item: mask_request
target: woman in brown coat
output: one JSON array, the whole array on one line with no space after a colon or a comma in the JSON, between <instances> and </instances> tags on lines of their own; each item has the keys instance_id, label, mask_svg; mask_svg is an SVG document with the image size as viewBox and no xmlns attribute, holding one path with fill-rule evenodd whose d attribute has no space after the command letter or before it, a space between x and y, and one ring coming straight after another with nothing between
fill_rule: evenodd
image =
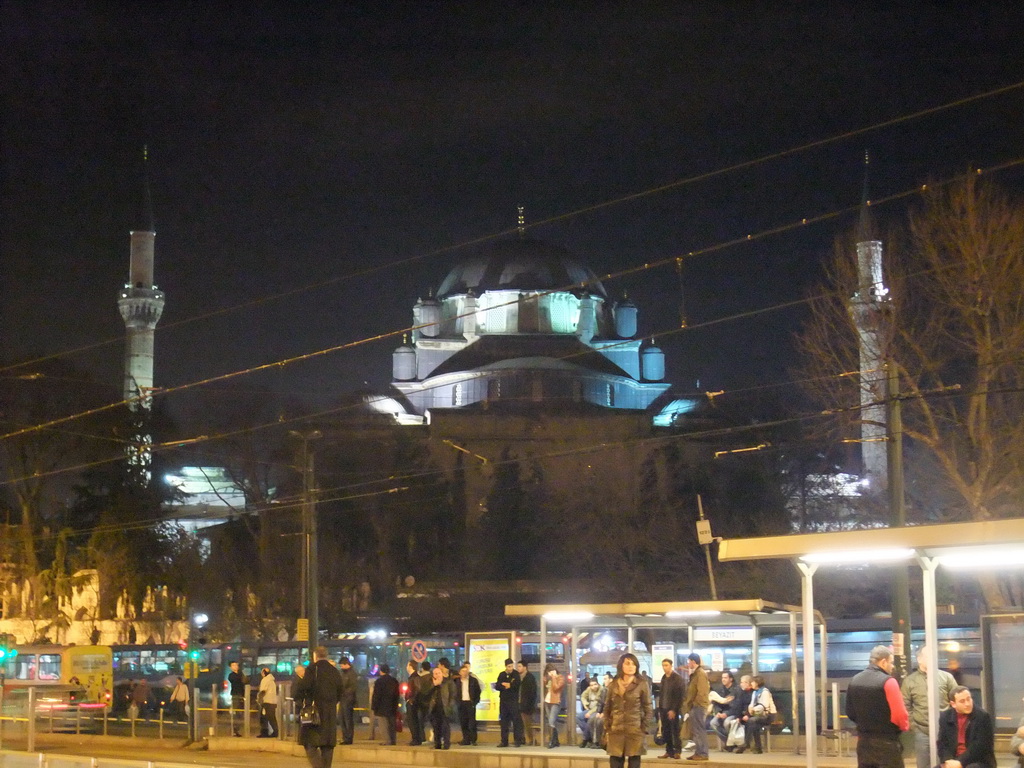
<instances>
[{"instance_id":1,"label":"woman in brown coat","mask_svg":"<svg viewBox=\"0 0 1024 768\"><path fill-rule=\"evenodd\" d=\"M646 753L644 741L653 717L650 691L648 685L637 674L639 666L637 657L630 652L620 656L617 666L617 673L609 685L603 713L606 748L612 768L622 768L628 764L629 768L639 768L642 754Z\"/></svg>"}]
</instances>

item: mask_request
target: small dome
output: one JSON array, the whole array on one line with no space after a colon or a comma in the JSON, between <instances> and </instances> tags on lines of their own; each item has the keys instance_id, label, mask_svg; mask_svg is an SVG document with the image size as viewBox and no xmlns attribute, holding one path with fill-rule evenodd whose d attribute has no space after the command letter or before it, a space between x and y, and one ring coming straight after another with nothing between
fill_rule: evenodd
<instances>
[{"instance_id":1,"label":"small dome","mask_svg":"<svg viewBox=\"0 0 1024 768\"><path fill-rule=\"evenodd\" d=\"M535 240L525 239L509 239L495 242L479 255L468 258L451 270L436 293L439 298L466 293L471 290L478 296L489 290L531 290L542 291L563 288L578 295L585 290L594 295L607 298L605 290L595 274L565 249Z\"/></svg>"}]
</instances>

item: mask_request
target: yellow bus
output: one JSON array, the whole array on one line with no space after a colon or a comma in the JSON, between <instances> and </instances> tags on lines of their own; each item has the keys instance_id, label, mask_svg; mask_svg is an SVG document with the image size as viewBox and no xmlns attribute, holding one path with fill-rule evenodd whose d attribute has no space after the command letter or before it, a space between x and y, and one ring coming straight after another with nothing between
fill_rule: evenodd
<instances>
[{"instance_id":1,"label":"yellow bus","mask_svg":"<svg viewBox=\"0 0 1024 768\"><path fill-rule=\"evenodd\" d=\"M15 648L0 665L4 678L4 684L10 688L22 688L35 686L53 693L67 692L67 699L83 705L101 706L109 703L113 682L112 651L109 646L91 646L26 645Z\"/></svg>"}]
</instances>

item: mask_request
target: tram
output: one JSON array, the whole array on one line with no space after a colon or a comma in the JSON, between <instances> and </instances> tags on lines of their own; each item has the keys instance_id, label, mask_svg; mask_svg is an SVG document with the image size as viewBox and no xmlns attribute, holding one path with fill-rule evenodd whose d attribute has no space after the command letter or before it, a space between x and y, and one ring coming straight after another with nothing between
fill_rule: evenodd
<instances>
[{"instance_id":1,"label":"tram","mask_svg":"<svg viewBox=\"0 0 1024 768\"><path fill-rule=\"evenodd\" d=\"M80 706L104 706L110 699L114 679L111 647L105 646L24 645L16 647L0 664L5 688L16 690L34 687L41 700L76 703Z\"/></svg>"},{"instance_id":2,"label":"tram","mask_svg":"<svg viewBox=\"0 0 1024 768\"><path fill-rule=\"evenodd\" d=\"M321 642L334 662L342 656L348 657L358 675L366 681L359 693L360 701L368 695L369 680L377 674L381 665L388 664L398 677L402 675L409 660L434 664L446 657L456 669L463 659L460 636L445 635L401 636L379 632L347 633ZM207 644L198 649L198 674L195 687L204 694L215 687L224 701L228 701L227 678L230 663L238 661L240 670L257 684L261 668L268 667L280 682L290 679L296 667L309 663L308 644L294 641L243 641L239 642ZM166 700L178 677L184 677L188 651L183 643L157 645L113 645L113 662L115 689L114 708L126 707L131 684L145 679L155 700Z\"/></svg>"}]
</instances>

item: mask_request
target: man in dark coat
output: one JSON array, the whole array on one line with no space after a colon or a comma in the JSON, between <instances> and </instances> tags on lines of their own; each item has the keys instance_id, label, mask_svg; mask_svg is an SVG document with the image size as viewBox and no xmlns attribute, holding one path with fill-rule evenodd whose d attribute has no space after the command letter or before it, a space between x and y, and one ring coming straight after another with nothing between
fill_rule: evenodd
<instances>
[{"instance_id":1,"label":"man in dark coat","mask_svg":"<svg viewBox=\"0 0 1024 768\"><path fill-rule=\"evenodd\" d=\"M383 664L380 668L380 675L374 685L371 703L371 709L374 715L381 719L386 739L383 745L396 745L396 724L399 701L399 687L397 679L391 676L389 665Z\"/></svg>"},{"instance_id":2,"label":"man in dark coat","mask_svg":"<svg viewBox=\"0 0 1024 768\"><path fill-rule=\"evenodd\" d=\"M665 658L662 662L663 674L660 685L659 706L662 735L665 745L665 753L661 758L675 758L681 754L681 748L680 727L682 719L680 715L684 697L685 689L681 675L675 672L672 660Z\"/></svg>"},{"instance_id":3,"label":"man in dark coat","mask_svg":"<svg viewBox=\"0 0 1024 768\"><path fill-rule=\"evenodd\" d=\"M494 686L499 693L499 710L501 739L498 747L508 747L509 728L512 728L515 746L520 747L524 744L523 723L520 717L519 706L519 689L521 681L519 675L514 668L514 663L512 659L505 659L505 670L499 674Z\"/></svg>"},{"instance_id":4,"label":"man in dark coat","mask_svg":"<svg viewBox=\"0 0 1024 768\"><path fill-rule=\"evenodd\" d=\"M538 708L538 689L536 679L529 670L527 662L520 660L517 665L517 671L520 677L519 700L520 717L523 723L524 733L524 741L531 746L538 746L533 721Z\"/></svg>"},{"instance_id":5,"label":"man in dark coat","mask_svg":"<svg viewBox=\"0 0 1024 768\"><path fill-rule=\"evenodd\" d=\"M358 682L358 678L347 656L342 656L339 661L339 669L342 682L342 694L340 698L339 716L342 733L342 744L351 745L354 739L354 712L356 701Z\"/></svg>"},{"instance_id":6,"label":"man in dark coat","mask_svg":"<svg viewBox=\"0 0 1024 768\"><path fill-rule=\"evenodd\" d=\"M239 670L239 663L233 661L228 665L231 671L228 676L229 692L231 699L231 717L233 734L237 737L241 736L239 729L235 724L235 712L239 713L240 718L244 722L246 715L245 687L248 682L247 676Z\"/></svg>"},{"instance_id":7,"label":"man in dark coat","mask_svg":"<svg viewBox=\"0 0 1024 768\"><path fill-rule=\"evenodd\" d=\"M941 768L996 768L996 759L994 751L994 730L992 718L988 713L974 705L970 690L963 686L957 686L951 691L950 708L939 714L937 747Z\"/></svg>"},{"instance_id":8,"label":"man in dark coat","mask_svg":"<svg viewBox=\"0 0 1024 768\"><path fill-rule=\"evenodd\" d=\"M466 746L477 744L477 731L476 708L481 698L481 688L478 680L470 673L470 666L467 662L460 668L458 677L455 681L455 696L458 709L462 736L461 745Z\"/></svg>"},{"instance_id":9,"label":"man in dark coat","mask_svg":"<svg viewBox=\"0 0 1024 768\"><path fill-rule=\"evenodd\" d=\"M293 696L299 709L311 703L316 705L320 720L318 725L300 725L299 742L304 746L311 768L330 768L337 739L337 727L336 708L345 693L341 675L328 661L328 651L324 646L314 649L314 660L296 686Z\"/></svg>"},{"instance_id":10,"label":"man in dark coat","mask_svg":"<svg viewBox=\"0 0 1024 768\"><path fill-rule=\"evenodd\" d=\"M426 684L418 671L417 664L413 661L408 661L406 669L408 676L406 697L406 715L405 719L410 733L410 746L420 746L424 739L424 722L421 716L419 697L421 686Z\"/></svg>"}]
</instances>

